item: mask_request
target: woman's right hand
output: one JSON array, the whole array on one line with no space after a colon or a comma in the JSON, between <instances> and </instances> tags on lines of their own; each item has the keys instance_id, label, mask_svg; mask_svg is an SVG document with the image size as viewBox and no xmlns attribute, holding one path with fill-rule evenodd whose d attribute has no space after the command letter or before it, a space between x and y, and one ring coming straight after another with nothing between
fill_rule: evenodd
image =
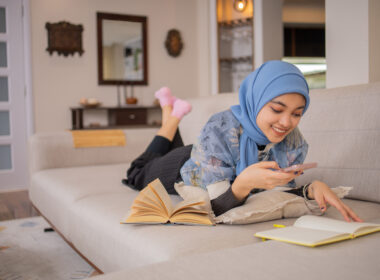
<instances>
[{"instance_id":1,"label":"woman's right hand","mask_svg":"<svg viewBox=\"0 0 380 280\"><path fill-rule=\"evenodd\" d=\"M242 200L249 194L252 189L257 188L270 190L277 186L285 185L286 184L294 179L299 176L303 172L286 172L276 171L280 169L276 161L264 161L262 162L256 163L249 166L240 173L237 177L232 185L232 191L235 196L238 200Z\"/></svg>"}]
</instances>

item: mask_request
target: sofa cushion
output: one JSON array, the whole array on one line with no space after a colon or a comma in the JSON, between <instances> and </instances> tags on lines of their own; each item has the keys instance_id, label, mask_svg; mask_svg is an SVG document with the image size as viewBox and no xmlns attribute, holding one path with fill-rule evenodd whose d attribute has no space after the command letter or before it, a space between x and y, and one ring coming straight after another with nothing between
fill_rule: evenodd
<instances>
[{"instance_id":1,"label":"sofa cushion","mask_svg":"<svg viewBox=\"0 0 380 280\"><path fill-rule=\"evenodd\" d=\"M187 256L167 262L131 269L127 269L112 273L94 277L93 280L113 280L136 279L142 280L159 279L171 280L216 279L249 279L272 280L290 280L299 279L318 280L322 279L369 280L378 279L380 271L379 267L380 233L375 233L363 237L315 248L311 248L275 241L269 241L251 244L237 248L232 248L191 256ZM380 222L379 220L373 222Z\"/></svg>"},{"instance_id":2,"label":"sofa cushion","mask_svg":"<svg viewBox=\"0 0 380 280\"><path fill-rule=\"evenodd\" d=\"M348 197L364 200L380 202L380 187L379 183L380 161L380 147L378 143L380 138L380 111L377 106L380 102L380 96L379 83L324 90L316 90L311 92L311 104L309 109L301 120L300 129L309 144L309 151L305 162L318 162L318 168L309 170L296 181L301 184L315 180L322 180L331 186L342 185L354 187Z\"/></svg>"},{"instance_id":3,"label":"sofa cushion","mask_svg":"<svg viewBox=\"0 0 380 280\"><path fill-rule=\"evenodd\" d=\"M114 271L126 268L142 266L153 263L175 259L179 257L246 245L261 241L253 236L254 232L269 228L275 223L290 225L294 223L295 219L284 219L246 225L229 225L219 224L215 226L157 225L145 225L119 224L128 212L137 192L126 187L121 193L94 194L75 201L69 209L70 231L74 245L98 267L104 272ZM359 216L366 220L380 217L380 205L375 203L345 200L347 204L355 210ZM326 212L326 216L344 220L335 208L330 207ZM171 196L176 204L179 200L179 196Z\"/></svg>"},{"instance_id":4,"label":"sofa cushion","mask_svg":"<svg viewBox=\"0 0 380 280\"><path fill-rule=\"evenodd\" d=\"M112 193L88 196L75 202L70 208L70 231L75 247L83 254L90 257L91 261L104 272L108 272L130 267L136 267L177 258L184 255L189 255L218 250L225 248L236 247L260 241L252 235L256 229L267 228L269 222L252 225L242 225L238 226L230 225L204 226L174 225L147 225L119 224L128 212L137 192L126 188L124 193ZM171 196L176 204L179 200L179 196ZM294 222L292 218L283 221L287 224Z\"/></svg>"},{"instance_id":5,"label":"sofa cushion","mask_svg":"<svg viewBox=\"0 0 380 280\"><path fill-rule=\"evenodd\" d=\"M197 226L137 225L120 224L121 219L128 213L130 207L138 192L124 186L119 182L128 165L93 166L47 170L36 173L33 177L33 182L30 192L33 201L47 218L52 222L79 251L104 272L108 272L130 267L134 267L173 259L185 255L189 255L235 247L260 241L253 236L254 232L266 229L274 223L289 225L293 223L295 219L287 219L247 225L218 225L213 227ZM347 204L354 209L363 220L379 218L380 204L350 200L346 200ZM327 211L326 215L339 219L343 219L337 210L331 207ZM179 196L171 196L175 204L180 200Z\"/></svg>"},{"instance_id":6,"label":"sofa cushion","mask_svg":"<svg viewBox=\"0 0 380 280\"><path fill-rule=\"evenodd\" d=\"M284 218L292 218L299 217L303 215L321 215L323 214L315 200L307 200L300 196L282 191L289 188L280 187L275 189L262 192L250 196L243 205L233 208L226 212L214 218L216 223L235 224L248 224ZM207 191L199 187L184 185L183 182L175 184L175 188L179 195L185 200L204 200L209 211L212 212L211 207L210 198L216 197L221 194L220 190L225 191L231 186L227 181L223 181L209 185ZM332 189L339 198L346 196L352 188L348 187L337 187Z\"/></svg>"},{"instance_id":7,"label":"sofa cushion","mask_svg":"<svg viewBox=\"0 0 380 280\"><path fill-rule=\"evenodd\" d=\"M239 104L238 94L220 94L216 96L203 97L191 99L187 100L192 104L192 111L189 116L182 119L180 125L180 129L181 135L185 144L194 144L199 136L201 130L211 116L216 113L229 109L233 105Z\"/></svg>"},{"instance_id":8,"label":"sofa cushion","mask_svg":"<svg viewBox=\"0 0 380 280\"><path fill-rule=\"evenodd\" d=\"M113 164L119 164L129 162L135 159L138 155L142 153L156 133L157 128L146 128L144 129L134 128L124 130L126 142L126 146L109 147L74 148L73 137L69 131L47 132L39 133L32 136L28 141L29 149L29 167L31 172L35 173L41 170L56 168L64 168L78 166L100 165Z\"/></svg>"},{"instance_id":9,"label":"sofa cushion","mask_svg":"<svg viewBox=\"0 0 380 280\"><path fill-rule=\"evenodd\" d=\"M29 194L32 202L43 214L49 221L53 222L54 226L70 241L70 232L69 228L68 209L72 206L73 202L80 199L93 194L118 193L125 191L126 186L122 185L121 180L130 164L117 164L113 165L85 166L81 167L51 169L40 171L34 174L31 179L31 186L29 190Z\"/></svg>"}]
</instances>

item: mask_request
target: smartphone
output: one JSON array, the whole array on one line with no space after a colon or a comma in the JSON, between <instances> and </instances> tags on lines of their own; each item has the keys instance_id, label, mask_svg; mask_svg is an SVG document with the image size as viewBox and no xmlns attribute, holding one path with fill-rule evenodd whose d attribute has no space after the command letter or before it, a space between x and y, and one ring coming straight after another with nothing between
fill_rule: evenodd
<instances>
[{"instance_id":1,"label":"smartphone","mask_svg":"<svg viewBox=\"0 0 380 280\"><path fill-rule=\"evenodd\" d=\"M286 172L293 172L297 171L304 170L317 167L317 163L315 162L311 162L313 163L308 163L292 165L292 166L286 168L282 168L281 171Z\"/></svg>"}]
</instances>

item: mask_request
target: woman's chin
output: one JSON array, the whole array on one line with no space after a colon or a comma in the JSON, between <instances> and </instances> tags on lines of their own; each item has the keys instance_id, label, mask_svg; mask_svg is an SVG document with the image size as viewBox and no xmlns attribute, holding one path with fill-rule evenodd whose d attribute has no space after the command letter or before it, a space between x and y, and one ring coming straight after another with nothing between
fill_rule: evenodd
<instances>
[{"instance_id":1,"label":"woman's chin","mask_svg":"<svg viewBox=\"0 0 380 280\"><path fill-rule=\"evenodd\" d=\"M276 143L275 144L279 143L284 139L270 139L268 140L272 143Z\"/></svg>"},{"instance_id":2,"label":"woman's chin","mask_svg":"<svg viewBox=\"0 0 380 280\"><path fill-rule=\"evenodd\" d=\"M282 133L277 131L272 128L271 129L267 131L266 136L271 143L278 143L284 140L287 135L292 131L290 130L285 131L287 132Z\"/></svg>"},{"instance_id":3,"label":"woman's chin","mask_svg":"<svg viewBox=\"0 0 380 280\"><path fill-rule=\"evenodd\" d=\"M280 135L282 136L276 135L271 135L268 137L267 135L268 140L272 143L281 143L279 142L283 141L287 134L283 135Z\"/></svg>"}]
</instances>

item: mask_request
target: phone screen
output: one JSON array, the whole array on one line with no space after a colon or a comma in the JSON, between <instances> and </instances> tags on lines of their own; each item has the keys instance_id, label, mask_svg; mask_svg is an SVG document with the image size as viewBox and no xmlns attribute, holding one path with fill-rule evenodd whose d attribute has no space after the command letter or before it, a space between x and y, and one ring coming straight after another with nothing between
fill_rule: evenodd
<instances>
[{"instance_id":1,"label":"phone screen","mask_svg":"<svg viewBox=\"0 0 380 280\"><path fill-rule=\"evenodd\" d=\"M315 162L311 162L313 163L308 163L292 165L292 166L286 168L282 168L281 171L286 172L290 172L304 170L317 167L317 163Z\"/></svg>"}]
</instances>

